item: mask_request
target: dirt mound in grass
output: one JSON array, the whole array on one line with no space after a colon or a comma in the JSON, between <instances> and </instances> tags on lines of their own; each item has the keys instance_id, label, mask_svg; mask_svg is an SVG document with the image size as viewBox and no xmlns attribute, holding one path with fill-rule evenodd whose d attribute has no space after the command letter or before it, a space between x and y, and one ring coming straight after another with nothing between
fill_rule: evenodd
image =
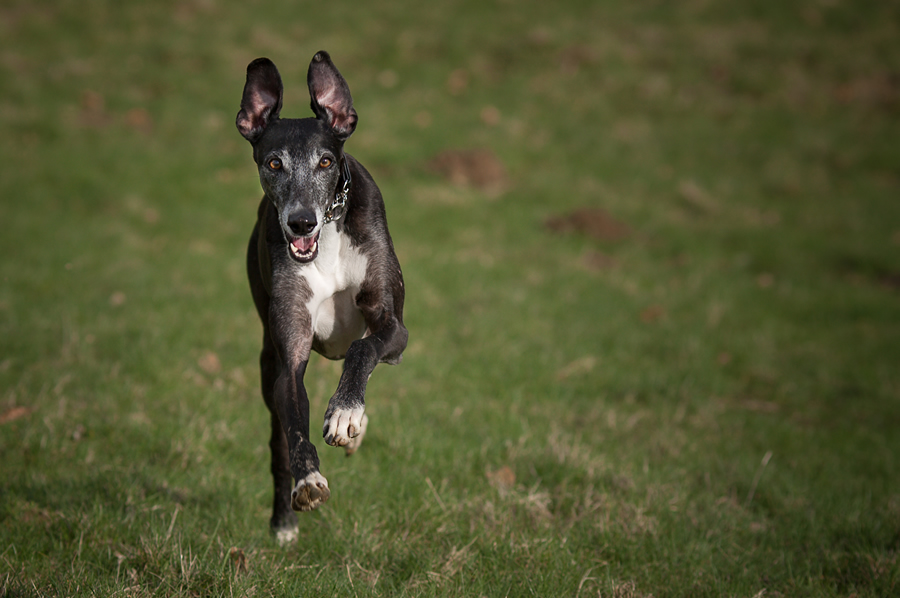
<instances>
[{"instance_id":1,"label":"dirt mound in grass","mask_svg":"<svg viewBox=\"0 0 900 598\"><path fill-rule=\"evenodd\" d=\"M605 242L613 242L623 240L631 235L631 230L628 225L614 217L604 210L599 208L585 208L577 209L567 214L550 217L545 220L545 226L552 231L559 233L577 233L584 234L594 239Z\"/></svg>"},{"instance_id":2,"label":"dirt mound in grass","mask_svg":"<svg viewBox=\"0 0 900 598\"><path fill-rule=\"evenodd\" d=\"M430 171L438 174L454 185L476 188L492 197L497 197L506 191L509 186L509 179L504 165L494 153L486 149L476 150L447 150L438 154L427 163L427 167Z\"/></svg>"}]
</instances>

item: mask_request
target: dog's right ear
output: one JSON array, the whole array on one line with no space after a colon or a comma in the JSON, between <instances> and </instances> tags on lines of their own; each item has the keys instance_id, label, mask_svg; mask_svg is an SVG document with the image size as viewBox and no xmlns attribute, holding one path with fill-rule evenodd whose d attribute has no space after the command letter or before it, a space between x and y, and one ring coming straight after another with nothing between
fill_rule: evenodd
<instances>
[{"instance_id":1,"label":"dog's right ear","mask_svg":"<svg viewBox=\"0 0 900 598\"><path fill-rule=\"evenodd\" d=\"M249 64L247 68L247 76L241 103L241 108L236 119L236 125L242 136L252 143L256 142L270 123L278 118L282 106L283 92L283 84L277 69L272 61L267 58L258 58Z\"/></svg>"}]
</instances>

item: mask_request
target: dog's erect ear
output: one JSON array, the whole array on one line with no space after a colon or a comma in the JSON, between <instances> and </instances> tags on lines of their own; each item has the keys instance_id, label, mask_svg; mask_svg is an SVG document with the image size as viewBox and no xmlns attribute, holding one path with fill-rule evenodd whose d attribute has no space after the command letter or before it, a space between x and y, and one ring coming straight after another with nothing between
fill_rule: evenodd
<instances>
[{"instance_id":1,"label":"dog's erect ear","mask_svg":"<svg viewBox=\"0 0 900 598\"><path fill-rule=\"evenodd\" d=\"M313 58L310 64L307 79L311 100L311 107L316 116L330 126L337 137L343 140L349 137L355 129L358 117L354 109L351 95L347 83L332 62L328 53L320 50Z\"/></svg>"},{"instance_id":2,"label":"dog's erect ear","mask_svg":"<svg viewBox=\"0 0 900 598\"><path fill-rule=\"evenodd\" d=\"M241 103L241 108L236 119L236 125L239 131L251 144L256 142L269 124L277 118L282 107L283 87L281 79L277 69L272 61L267 58L258 58L249 64L247 70L247 76Z\"/></svg>"}]
</instances>

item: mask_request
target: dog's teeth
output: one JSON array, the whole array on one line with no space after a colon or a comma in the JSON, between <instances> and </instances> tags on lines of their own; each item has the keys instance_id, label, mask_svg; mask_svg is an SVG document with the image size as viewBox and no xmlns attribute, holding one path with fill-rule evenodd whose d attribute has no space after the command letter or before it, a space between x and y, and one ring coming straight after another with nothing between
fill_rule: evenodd
<instances>
[{"instance_id":1,"label":"dog's teeth","mask_svg":"<svg viewBox=\"0 0 900 598\"><path fill-rule=\"evenodd\" d=\"M317 241L314 241L311 247L306 251L301 250L301 249L292 243L289 244L290 251L295 257L300 258L308 257L312 255L316 252L318 245Z\"/></svg>"}]
</instances>

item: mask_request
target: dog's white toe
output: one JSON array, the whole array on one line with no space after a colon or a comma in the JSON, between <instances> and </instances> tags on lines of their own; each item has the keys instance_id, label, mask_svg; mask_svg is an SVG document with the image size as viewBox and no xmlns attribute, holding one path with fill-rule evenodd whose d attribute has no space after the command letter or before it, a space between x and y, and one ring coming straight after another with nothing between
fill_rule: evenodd
<instances>
[{"instance_id":1,"label":"dog's white toe","mask_svg":"<svg viewBox=\"0 0 900 598\"><path fill-rule=\"evenodd\" d=\"M350 442L344 446L346 455L349 456L356 452L363 440L368 424L368 415L363 414L360 425L358 434L350 440Z\"/></svg>"},{"instance_id":2,"label":"dog's white toe","mask_svg":"<svg viewBox=\"0 0 900 598\"><path fill-rule=\"evenodd\" d=\"M347 446L365 430L364 418L367 423L364 405L350 409L335 409L325 421L323 429L323 436L327 444L334 446Z\"/></svg>"}]
</instances>

